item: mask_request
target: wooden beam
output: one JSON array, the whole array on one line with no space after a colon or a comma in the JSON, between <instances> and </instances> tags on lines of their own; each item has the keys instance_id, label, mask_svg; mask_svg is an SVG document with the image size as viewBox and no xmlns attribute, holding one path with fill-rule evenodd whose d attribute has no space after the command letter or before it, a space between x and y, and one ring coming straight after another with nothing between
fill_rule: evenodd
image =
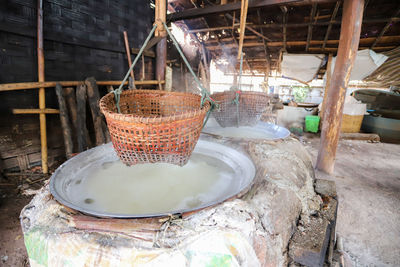
<instances>
[{"instance_id":1,"label":"wooden beam","mask_svg":"<svg viewBox=\"0 0 400 267\"><path fill-rule=\"evenodd\" d=\"M73 154L73 150L72 133L70 121L66 103L63 93L62 85L58 84L57 84L55 88L56 93L59 106L60 114L60 119L63 135L65 152L66 156L67 159L71 158Z\"/></svg>"},{"instance_id":2,"label":"wooden beam","mask_svg":"<svg viewBox=\"0 0 400 267\"><path fill-rule=\"evenodd\" d=\"M307 40L306 47L306 51L308 51L310 43L310 41L312 38L312 30L313 24L311 23L315 23L314 18L316 13L317 7L317 3L313 3L310 16L310 20L311 24L309 24L308 29Z\"/></svg>"},{"instance_id":3,"label":"wooden beam","mask_svg":"<svg viewBox=\"0 0 400 267\"><path fill-rule=\"evenodd\" d=\"M14 109L12 110L13 114L59 114L59 110L55 109L46 108L44 109Z\"/></svg>"},{"instance_id":4,"label":"wooden beam","mask_svg":"<svg viewBox=\"0 0 400 267\"><path fill-rule=\"evenodd\" d=\"M390 19L382 30L379 34L374 42L371 46L371 49L373 49L380 40L387 30L392 26L393 22L393 21L394 20ZM397 17L400 13L400 8L398 8L393 17L393 18Z\"/></svg>"},{"instance_id":5,"label":"wooden beam","mask_svg":"<svg viewBox=\"0 0 400 267\"><path fill-rule=\"evenodd\" d=\"M323 49L325 49L327 41L328 41L329 36L332 26L337 14L339 8L341 4L341 1L337 1L334 8L329 24L324 39L322 46Z\"/></svg>"},{"instance_id":6,"label":"wooden beam","mask_svg":"<svg viewBox=\"0 0 400 267\"><path fill-rule=\"evenodd\" d=\"M143 53L144 56L154 58L156 57L156 55L153 51L149 50L144 50ZM138 48L132 48L131 50L132 54L138 55L137 54L139 53L140 49Z\"/></svg>"},{"instance_id":7,"label":"wooden beam","mask_svg":"<svg viewBox=\"0 0 400 267\"><path fill-rule=\"evenodd\" d=\"M309 47L309 51L307 52L314 53L336 53L338 49L337 47L331 47L323 49L320 47ZM387 51L395 48L398 46L392 45L387 45L389 46L384 46L374 47L373 50L376 51ZM252 43L244 43L243 47L262 47L264 43L254 42ZM206 46L206 48L210 51L217 51L222 49L221 47L215 46ZM277 47L275 46L281 47L283 46L283 42L278 42L276 43L268 43L267 45L270 47ZM225 44L224 46L223 44L225 52L228 48L232 49L236 49L236 46L233 44ZM370 45L369 47L368 44L363 44L361 47L361 43L359 49L359 50L368 49L370 49ZM302 42L298 42L293 46L299 46L299 45L303 46L307 43L304 41L300 41ZM301 51L291 51L291 53L301 53ZM287 46L291 46L289 42L286 42Z\"/></svg>"},{"instance_id":8,"label":"wooden beam","mask_svg":"<svg viewBox=\"0 0 400 267\"><path fill-rule=\"evenodd\" d=\"M317 161L316 168L327 173L333 173L335 160L340 131L342 116L346 91L359 43L363 14L364 0L345 0L343 8L342 21L339 47L335 66L330 85L328 90L325 114L323 119L324 123L322 127L320 144Z\"/></svg>"},{"instance_id":9,"label":"wooden beam","mask_svg":"<svg viewBox=\"0 0 400 267\"><path fill-rule=\"evenodd\" d=\"M228 14L224 14L224 18L226 23L229 25L229 23L228 19L231 20L232 24L232 27L229 29L231 33L234 43L234 47L236 47L238 51L239 49L239 44L236 37L233 25L235 25L235 24L237 21L236 17L232 17L232 16ZM247 65L248 69L252 70L250 71L253 73L252 69L247 59L247 57L244 57L245 64ZM235 85L237 85L237 79L233 81L236 83ZM224 45L219 45L221 46L221 48L226 46ZM236 63L234 64L236 67L237 60ZM247 25L246 28L247 29L248 29ZM235 66L235 70L236 72L236 68ZM246 37L245 35L244 37ZM240 38L239 36L238 38ZM237 78L237 75L236 76Z\"/></svg>"},{"instance_id":10,"label":"wooden beam","mask_svg":"<svg viewBox=\"0 0 400 267\"><path fill-rule=\"evenodd\" d=\"M331 76L332 72L331 73L332 61L333 55L331 54L329 54L328 59L326 71L326 82L323 99L321 107L320 114L319 113L321 120L321 126L324 122L323 120L326 107L327 96L328 94L328 89L330 85L331 80Z\"/></svg>"},{"instance_id":11,"label":"wooden beam","mask_svg":"<svg viewBox=\"0 0 400 267\"><path fill-rule=\"evenodd\" d=\"M266 71L267 72L266 74L267 80L268 82L268 78L270 67L269 57L268 53L268 49L267 44L265 39L261 39L263 40L263 44L265 56L266 62L267 62L266 67L268 71ZM261 20L260 9L257 10L258 21L261 25L262 21ZM262 27L261 30L261 34L264 35L264 32Z\"/></svg>"},{"instance_id":12,"label":"wooden beam","mask_svg":"<svg viewBox=\"0 0 400 267\"><path fill-rule=\"evenodd\" d=\"M89 103L89 106L91 111L94 129L95 131L96 145L100 145L106 143L106 136L104 132L103 121L103 117L100 111L98 103L100 99L99 94L98 88L96 82L96 80L92 77L85 79L85 83L87 90L87 99Z\"/></svg>"},{"instance_id":13,"label":"wooden beam","mask_svg":"<svg viewBox=\"0 0 400 267\"><path fill-rule=\"evenodd\" d=\"M392 20L392 22L396 22L400 21L400 17L395 17L391 18L385 18L371 19L367 19L363 21L363 24L369 24L384 23L389 21ZM188 31L191 33L204 32L215 31L231 29L232 27L233 26L220 26L218 27L206 28L194 29ZM269 23L271 24L253 25L250 27L254 28L282 28L284 24L280 23ZM303 22L305 23L287 23L286 26L288 28L309 27L308 26L313 23L307 22ZM313 25L316 26L329 26L327 25L332 24L336 25L341 24L341 21L337 20L333 20L335 21L314 22ZM233 27L237 28L240 26L238 25L234 25Z\"/></svg>"},{"instance_id":14,"label":"wooden beam","mask_svg":"<svg viewBox=\"0 0 400 267\"><path fill-rule=\"evenodd\" d=\"M72 86L76 86L80 85L84 81L54 81L50 82L32 82L14 83L0 84L0 92L31 89L36 89L40 87L44 88L55 87L58 82L64 87ZM164 80L160 81L154 80L146 80L144 81L136 81L135 84L138 85L158 85L159 83L164 84L165 82ZM120 85L122 81L114 80L109 81L97 81L97 85L101 86ZM124 85L129 84L126 81Z\"/></svg>"},{"instance_id":15,"label":"wooden beam","mask_svg":"<svg viewBox=\"0 0 400 267\"><path fill-rule=\"evenodd\" d=\"M243 43L245 34L246 26L247 13L249 1L247 0L242 0L241 3L241 7L240 26L240 31L239 42L237 59L240 60L242 53Z\"/></svg>"},{"instance_id":16,"label":"wooden beam","mask_svg":"<svg viewBox=\"0 0 400 267\"><path fill-rule=\"evenodd\" d=\"M91 144L90 145L91 142L87 128L86 123L86 115L87 89L85 84L82 83L77 86L76 90L77 112L77 133L78 152L81 152L89 148Z\"/></svg>"},{"instance_id":17,"label":"wooden beam","mask_svg":"<svg viewBox=\"0 0 400 267\"><path fill-rule=\"evenodd\" d=\"M400 43L400 36L382 36L381 41L380 39L380 44L393 44ZM376 37L369 37L365 38L360 38L360 46L364 46L367 47L371 45L375 41ZM287 41L286 44L288 46L305 46L307 42L305 41ZM243 43L245 47L263 46L264 43L252 41ZM266 42L267 47L283 47L284 42ZM324 41L320 40L311 40L309 45L323 45ZM327 40L326 44L333 45L339 45L339 40ZM210 40L203 43L208 47L212 47L212 45L216 41ZM233 41L233 38L224 38L219 41L226 42ZM227 43L229 44L224 43L224 47L228 46L235 47L231 44ZM315 47L310 47L310 49L319 49L321 48Z\"/></svg>"},{"instance_id":18,"label":"wooden beam","mask_svg":"<svg viewBox=\"0 0 400 267\"><path fill-rule=\"evenodd\" d=\"M287 8L286 6L282 6L281 9L283 13L283 18L282 27L283 43L283 51L286 51L286 44L287 46L286 41L287 41L286 38L287 16Z\"/></svg>"},{"instance_id":19,"label":"wooden beam","mask_svg":"<svg viewBox=\"0 0 400 267\"><path fill-rule=\"evenodd\" d=\"M204 8L194 8L185 10L181 12L176 12L168 15L167 18L168 21L174 21L186 19L190 19L207 15L218 14L223 13L227 13L240 10L241 6L241 2L232 3L223 5L218 5L208 6ZM258 8L268 6L295 3L304 4L308 4L311 2L324 3L328 2L332 2L335 0L312 0L308 1L300 0L253 0L249 2L249 8Z\"/></svg>"},{"instance_id":20,"label":"wooden beam","mask_svg":"<svg viewBox=\"0 0 400 267\"><path fill-rule=\"evenodd\" d=\"M309 50L310 52L317 53L323 53L325 52L334 53L338 51L338 48L326 48L324 49L320 48L316 48L310 47ZM381 47L374 47L373 51L387 51L395 48L399 46L383 46ZM367 49L370 49L370 47L366 46L361 46L360 45L359 50Z\"/></svg>"}]
</instances>

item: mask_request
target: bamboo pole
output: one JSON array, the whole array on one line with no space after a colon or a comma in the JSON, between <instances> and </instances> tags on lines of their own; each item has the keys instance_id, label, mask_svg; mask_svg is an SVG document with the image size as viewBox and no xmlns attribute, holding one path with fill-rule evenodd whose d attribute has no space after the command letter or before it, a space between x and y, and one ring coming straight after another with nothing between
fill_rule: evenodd
<instances>
[{"instance_id":1,"label":"bamboo pole","mask_svg":"<svg viewBox=\"0 0 400 267\"><path fill-rule=\"evenodd\" d=\"M127 32L125 31L123 32L125 45L127 57L128 63L129 68L132 64L131 56L130 51L128 39ZM130 77L131 75L132 79L134 79L134 75L133 70L130 72Z\"/></svg>"},{"instance_id":2,"label":"bamboo pole","mask_svg":"<svg viewBox=\"0 0 400 267\"><path fill-rule=\"evenodd\" d=\"M166 0L156 0L156 4L155 21L158 26L155 32L155 37L164 37L157 43L156 52L156 79L162 81L160 80L165 80L165 75L167 55L167 43L166 32L163 26L163 22L166 22Z\"/></svg>"},{"instance_id":3,"label":"bamboo pole","mask_svg":"<svg viewBox=\"0 0 400 267\"><path fill-rule=\"evenodd\" d=\"M241 4L241 8L240 27L240 32L239 43L238 54L237 59L240 60L242 53L244 39L246 27L247 12L248 6L248 0L242 0Z\"/></svg>"},{"instance_id":4,"label":"bamboo pole","mask_svg":"<svg viewBox=\"0 0 400 267\"><path fill-rule=\"evenodd\" d=\"M58 82L64 87L74 86L78 86L84 82L82 81L52 81L50 82L32 82L12 83L0 84L0 92L20 90L35 89L40 87L44 88L55 87ZM143 81L135 81L135 85L157 85L161 82L163 84L166 82L163 80L160 81L156 80L147 80ZM97 84L100 86L120 85L122 81L114 80L109 81L97 81ZM125 85L129 84L125 81Z\"/></svg>"},{"instance_id":5,"label":"bamboo pole","mask_svg":"<svg viewBox=\"0 0 400 267\"><path fill-rule=\"evenodd\" d=\"M318 153L316 168L322 171L330 174L333 172L341 125L345 96L347 87L359 44L362 20L363 14L364 0L345 0L343 7L342 21L339 47L335 66L328 92L326 104L326 109L324 113L324 123L322 127L320 145Z\"/></svg>"},{"instance_id":6,"label":"bamboo pole","mask_svg":"<svg viewBox=\"0 0 400 267\"><path fill-rule=\"evenodd\" d=\"M43 0L38 0L37 5L37 45L38 67L38 82L45 82L44 62L43 39ZM39 113L40 125L41 149L42 171L44 174L48 173L48 156L47 143L46 122L46 118L45 113ZM44 110L45 108L45 88L41 87L39 90L39 109Z\"/></svg>"},{"instance_id":7,"label":"bamboo pole","mask_svg":"<svg viewBox=\"0 0 400 267\"><path fill-rule=\"evenodd\" d=\"M44 109L13 109L13 114L59 114L59 110L55 109L46 108Z\"/></svg>"}]
</instances>

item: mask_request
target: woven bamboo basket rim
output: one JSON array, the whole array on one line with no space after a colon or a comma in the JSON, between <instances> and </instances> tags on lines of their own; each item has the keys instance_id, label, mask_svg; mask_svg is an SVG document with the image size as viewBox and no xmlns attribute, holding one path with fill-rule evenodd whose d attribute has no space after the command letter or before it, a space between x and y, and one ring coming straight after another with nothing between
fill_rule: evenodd
<instances>
[{"instance_id":1,"label":"woven bamboo basket rim","mask_svg":"<svg viewBox=\"0 0 400 267\"><path fill-rule=\"evenodd\" d=\"M165 116L147 116L131 114L118 113L113 111L109 108L107 103L113 101L115 106L115 100L114 93L110 92L101 98L99 103L100 109L105 116L115 120L126 122L138 123L149 124L160 124L179 121L188 119L202 115L208 112L211 106L208 101L204 103L203 107L195 110L186 111L181 113ZM136 94L153 94L158 97L168 95L184 97L188 95L198 97L200 103L201 96L196 94L183 92L173 92L158 90L148 90L143 89L139 90L126 90L121 93L121 95Z\"/></svg>"},{"instance_id":2,"label":"woven bamboo basket rim","mask_svg":"<svg viewBox=\"0 0 400 267\"><path fill-rule=\"evenodd\" d=\"M269 94L265 92L247 91L240 91L240 96L248 96L252 95L259 96L263 96L270 97L267 95ZM222 92L217 92L212 94L211 97L214 97L226 95L231 95L231 94L235 96L236 91L226 91Z\"/></svg>"}]
</instances>

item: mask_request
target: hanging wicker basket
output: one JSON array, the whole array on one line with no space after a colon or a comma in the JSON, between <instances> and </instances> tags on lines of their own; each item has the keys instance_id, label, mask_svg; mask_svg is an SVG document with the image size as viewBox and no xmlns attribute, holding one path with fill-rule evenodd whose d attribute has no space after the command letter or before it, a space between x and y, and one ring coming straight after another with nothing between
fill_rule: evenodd
<instances>
[{"instance_id":1,"label":"hanging wicker basket","mask_svg":"<svg viewBox=\"0 0 400 267\"><path fill-rule=\"evenodd\" d=\"M113 145L121 161L128 165L132 165L142 163L154 163L159 162L176 164L182 166L186 164L199 138L205 116L211 105L207 102L201 108L201 96L188 93L171 92L156 90L129 90L121 92L119 106L122 113L118 113L113 92L106 95L100 100L100 109L105 116Z\"/></svg>"},{"instance_id":2,"label":"hanging wicker basket","mask_svg":"<svg viewBox=\"0 0 400 267\"><path fill-rule=\"evenodd\" d=\"M244 91L239 91L239 108L234 101L236 97L236 92L232 91L221 92L212 94L210 98L214 99L219 106L218 108L214 109L213 114L216 120L222 127L243 126L254 126L260 119L263 113L267 111L270 103L270 98L267 93L260 92Z\"/></svg>"}]
</instances>

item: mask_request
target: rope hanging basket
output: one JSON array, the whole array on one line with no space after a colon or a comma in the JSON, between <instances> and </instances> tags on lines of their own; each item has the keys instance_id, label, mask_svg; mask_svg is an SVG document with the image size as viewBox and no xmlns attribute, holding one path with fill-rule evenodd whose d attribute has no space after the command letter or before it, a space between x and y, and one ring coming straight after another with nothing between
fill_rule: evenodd
<instances>
[{"instance_id":1,"label":"rope hanging basket","mask_svg":"<svg viewBox=\"0 0 400 267\"><path fill-rule=\"evenodd\" d=\"M127 165L132 165L142 163L154 163L158 162L169 163L182 166L186 164L199 138L205 116L211 107L208 101L201 107L201 96L189 93L171 92L156 90L128 90L121 93L119 103L120 113L118 113L116 102L114 97L114 93L110 93L104 96L100 101L100 109L105 116L113 145L121 161Z\"/></svg>"},{"instance_id":2,"label":"rope hanging basket","mask_svg":"<svg viewBox=\"0 0 400 267\"><path fill-rule=\"evenodd\" d=\"M213 110L213 115L221 127L244 126L254 126L260 119L263 113L266 112L270 103L270 98L267 93L247 91L226 91L212 94L211 98L215 100L219 107Z\"/></svg>"}]
</instances>

